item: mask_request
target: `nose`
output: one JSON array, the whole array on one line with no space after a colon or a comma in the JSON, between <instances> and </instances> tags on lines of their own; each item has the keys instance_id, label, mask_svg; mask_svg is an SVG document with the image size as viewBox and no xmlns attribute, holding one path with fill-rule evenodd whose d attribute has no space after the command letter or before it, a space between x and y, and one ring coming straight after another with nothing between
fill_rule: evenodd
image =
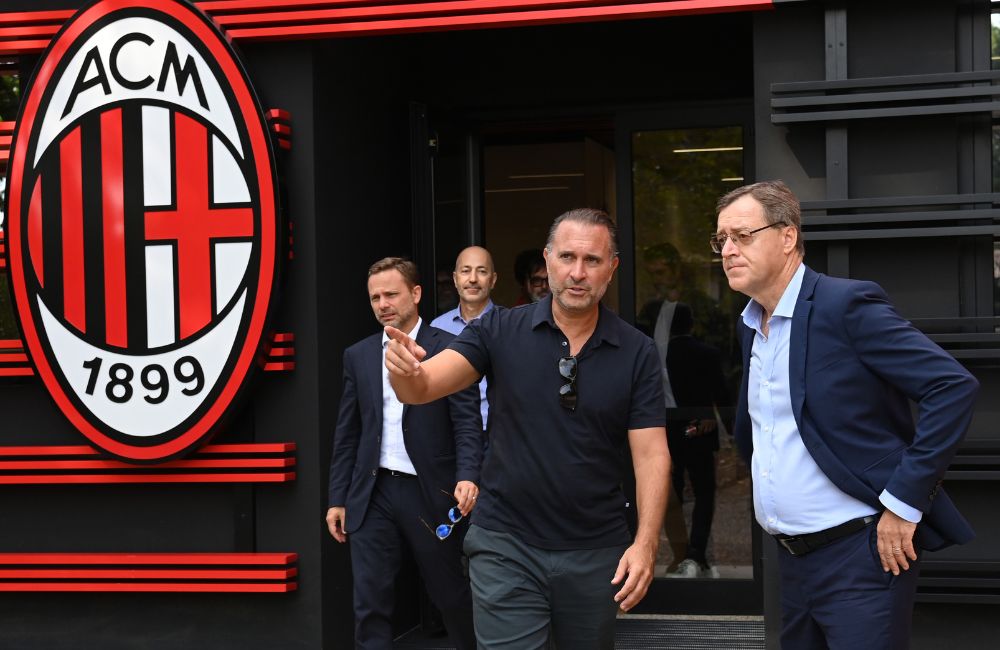
<instances>
[{"instance_id":1,"label":"nose","mask_svg":"<svg viewBox=\"0 0 1000 650\"><path fill-rule=\"evenodd\" d=\"M570 270L570 274L573 279L583 279L586 275L586 267L584 259L577 259L572 265Z\"/></svg>"},{"instance_id":2,"label":"nose","mask_svg":"<svg viewBox=\"0 0 1000 650\"><path fill-rule=\"evenodd\" d=\"M739 248L734 242L732 237L727 237L724 244L722 248L721 254L723 257L727 257L735 255L739 253Z\"/></svg>"}]
</instances>

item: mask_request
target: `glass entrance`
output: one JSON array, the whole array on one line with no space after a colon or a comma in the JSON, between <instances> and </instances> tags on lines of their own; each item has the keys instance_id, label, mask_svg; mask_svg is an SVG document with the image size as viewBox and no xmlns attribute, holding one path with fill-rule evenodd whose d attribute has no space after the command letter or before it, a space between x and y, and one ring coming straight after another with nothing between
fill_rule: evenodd
<instances>
[{"instance_id":1,"label":"glass entrance","mask_svg":"<svg viewBox=\"0 0 1000 650\"><path fill-rule=\"evenodd\" d=\"M729 289L718 258L712 255L708 240L715 230L715 203L719 196L743 183L748 176L744 111L727 108L714 111L684 111L675 119L626 113L572 132L535 126L530 133L505 131L496 124L470 124L470 139L479 149L455 151L464 171L450 170L439 160L434 173L434 264L446 280L459 248L476 243L491 250L499 277L492 299L499 305L513 306L528 300L535 280L541 286L544 267L519 269L520 254L541 249L553 218L568 209L585 206L606 209L619 223L623 263L605 299L607 306L657 340L670 386L669 439L676 471L653 584L638 613L683 614L759 614L762 610L760 570L752 519L749 474L730 437L736 392L742 369L735 325L746 299ZM704 117L712 126L665 126L673 123L690 124L692 115ZM437 312L444 310L448 293L439 289ZM447 177L458 178L450 191L442 191ZM448 152L442 138L436 155Z\"/></svg>"},{"instance_id":2,"label":"glass entrance","mask_svg":"<svg viewBox=\"0 0 1000 650\"><path fill-rule=\"evenodd\" d=\"M712 254L708 241L716 226L715 203L721 195L745 182L744 127L732 119L729 126L658 128L657 120L624 120L617 140L628 155L628 193L623 203L629 208L634 299L631 311L637 327L655 340L664 366L668 437L673 463L671 490L654 583L643 611L682 613L756 613L761 610L759 572L755 568L750 477L731 436L735 399L741 376L741 357L735 327L746 298L729 290L719 257Z\"/></svg>"}]
</instances>

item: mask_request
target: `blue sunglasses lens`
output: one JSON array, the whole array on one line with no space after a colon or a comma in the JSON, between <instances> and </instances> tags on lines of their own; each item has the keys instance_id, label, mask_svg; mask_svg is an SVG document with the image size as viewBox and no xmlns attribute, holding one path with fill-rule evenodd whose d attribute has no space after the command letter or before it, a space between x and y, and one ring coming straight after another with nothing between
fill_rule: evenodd
<instances>
[{"instance_id":1,"label":"blue sunglasses lens","mask_svg":"<svg viewBox=\"0 0 1000 650\"><path fill-rule=\"evenodd\" d=\"M452 526L442 524L436 527L435 533L438 538L442 540L448 537L452 530Z\"/></svg>"},{"instance_id":2,"label":"blue sunglasses lens","mask_svg":"<svg viewBox=\"0 0 1000 650\"><path fill-rule=\"evenodd\" d=\"M463 517L463 516L459 508L455 507L451 507L448 512L448 516L449 520L453 523L458 523Z\"/></svg>"}]
</instances>

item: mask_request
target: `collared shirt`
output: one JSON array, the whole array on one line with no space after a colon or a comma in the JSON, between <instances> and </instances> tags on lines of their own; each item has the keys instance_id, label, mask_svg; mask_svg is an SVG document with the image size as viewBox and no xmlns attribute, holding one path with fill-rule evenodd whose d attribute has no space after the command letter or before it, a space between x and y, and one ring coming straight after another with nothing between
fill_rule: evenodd
<instances>
[{"instance_id":1,"label":"collared shirt","mask_svg":"<svg viewBox=\"0 0 1000 650\"><path fill-rule=\"evenodd\" d=\"M769 533L799 534L820 531L858 517L875 514L872 507L843 492L823 473L804 445L794 417L790 394L789 349L793 314L806 267L800 265L777 305L770 319L768 336L763 335L763 309L752 299L742 313L743 322L755 331L751 354L748 389L748 408L752 423L753 451L751 466L755 515L762 528Z\"/></svg>"},{"instance_id":2,"label":"collared shirt","mask_svg":"<svg viewBox=\"0 0 1000 650\"><path fill-rule=\"evenodd\" d=\"M484 309L480 314L469 321L464 320L461 314L460 306L453 309L440 315L431 322L431 326L441 329L456 335L460 334L471 321L480 318L491 311L494 307L493 301L489 299ZM487 383L485 375L480 382L480 398L481 402L480 406L484 431L486 430L488 419L487 419L489 408L487 394Z\"/></svg>"},{"instance_id":3,"label":"collared shirt","mask_svg":"<svg viewBox=\"0 0 1000 650\"><path fill-rule=\"evenodd\" d=\"M653 342L601 305L596 329L576 355L576 410L560 405L560 387L568 382L559 373L559 359L570 355L569 342L553 320L551 296L539 302L511 309L498 308L472 323L448 346L463 355L477 371L487 376L490 406L490 448L483 465L479 502L473 513L473 523L491 530L513 534L527 544L551 550L599 548L628 544L630 537L625 519L626 501L620 486L628 430L665 426L660 363Z\"/></svg>"},{"instance_id":4,"label":"collared shirt","mask_svg":"<svg viewBox=\"0 0 1000 650\"><path fill-rule=\"evenodd\" d=\"M383 351L381 371L382 379L383 411L383 420L379 462L380 467L416 475L416 471L406 451L402 428L403 404L398 400L389 380L389 372L385 365L385 354L389 339L383 331L382 340ZM415 340L417 336L423 320L418 318L417 323L408 335Z\"/></svg>"}]
</instances>

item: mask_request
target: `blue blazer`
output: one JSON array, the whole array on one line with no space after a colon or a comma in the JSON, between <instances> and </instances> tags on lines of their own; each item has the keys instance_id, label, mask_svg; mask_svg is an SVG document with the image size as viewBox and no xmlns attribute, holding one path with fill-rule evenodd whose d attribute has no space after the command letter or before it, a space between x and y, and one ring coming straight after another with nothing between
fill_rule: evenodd
<instances>
[{"instance_id":1,"label":"blue blazer","mask_svg":"<svg viewBox=\"0 0 1000 650\"><path fill-rule=\"evenodd\" d=\"M877 498L883 489L924 514L915 534L915 544L928 551L971 541L975 533L939 485L969 425L979 383L962 365L896 313L883 290L876 283L828 277L806 267L792 322L789 358L790 393L794 416L804 444L822 471L844 492L880 511L885 510ZM739 321L744 365L734 436L747 463L752 455L752 430L747 401L751 349L755 332ZM918 405L918 416L915 424L909 400Z\"/></svg>"},{"instance_id":2,"label":"blue blazer","mask_svg":"<svg viewBox=\"0 0 1000 650\"><path fill-rule=\"evenodd\" d=\"M330 471L328 506L344 506L346 510L346 533L355 532L363 522L378 473L383 421L382 371L383 367L382 333L378 332L345 349L343 387ZM467 480L478 484L484 443L477 383L448 397L427 404L403 407L402 423L405 447L417 474L426 509L424 513L413 513L414 517L421 516L432 526L445 520L448 509L456 504L450 495L458 481ZM446 347L454 335L423 323L416 340L427 352L429 358Z\"/></svg>"}]
</instances>

